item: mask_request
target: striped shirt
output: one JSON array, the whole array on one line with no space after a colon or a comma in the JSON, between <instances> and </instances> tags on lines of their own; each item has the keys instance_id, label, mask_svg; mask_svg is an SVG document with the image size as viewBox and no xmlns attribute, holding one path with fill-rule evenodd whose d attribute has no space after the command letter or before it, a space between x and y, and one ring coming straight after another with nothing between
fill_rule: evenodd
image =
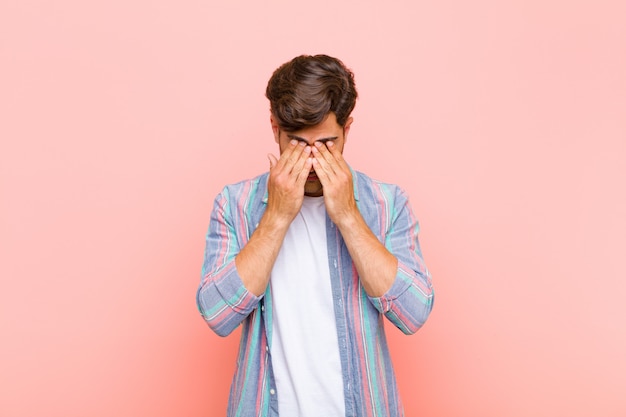
<instances>
[{"instance_id":1,"label":"striped shirt","mask_svg":"<svg viewBox=\"0 0 626 417\"><path fill-rule=\"evenodd\" d=\"M434 297L430 275L423 261L418 240L418 223L409 205L406 194L397 186L376 181L361 173L353 171L354 192L359 210L373 233L398 260L397 274L391 289L381 297L370 297L364 290L339 230L326 215L328 258L342 369L346 417L398 417L404 415L383 327L383 315L405 334L413 334L424 324L432 309ZM225 337L241 324L242 330L236 369L231 387L227 417L278 417L277 392L272 370L271 346L272 340L272 296L269 284L264 294L258 297L245 288L235 266L234 258L253 233L266 208L268 172L255 178L225 187L215 200L207 235L201 282L197 292L197 303L199 311L212 330Z\"/></svg>"}]
</instances>

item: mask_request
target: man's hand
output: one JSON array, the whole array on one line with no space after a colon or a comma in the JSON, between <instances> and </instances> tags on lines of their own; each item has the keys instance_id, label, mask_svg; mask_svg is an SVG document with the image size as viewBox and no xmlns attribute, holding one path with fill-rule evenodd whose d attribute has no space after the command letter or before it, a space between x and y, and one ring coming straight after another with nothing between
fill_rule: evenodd
<instances>
[{"instance_id":1,"label":"man's hand","mask_svg":"<svg viewBox=\"0 0 626 417\"><path fill-rule=\"evenodd\" d=\"M311 150L309 146L299 145L297 141L293 140L282 153L279 160L273 155L268 155L270 162L270 172L268 182L268 203L267 208L258 226L253 233L248 242L235 257L235 263L239 274L246 288L257 296L262 295L266 290L270 277L271 271L289 226L301 208L304 197L304 185L312 166Z\"/></svg>"},{"instance_id":2,"label":"man's hand","mask_svg":"<svg viewBox=\"0 0 626 417\"><path fill-rule=\"evenodd\" d=\"M355 215L360 215L354 197L352 174L339 149L335 145L331 140L325 144L316 141L313 150L313 167L323 187L323 193L328 214L332 221L340 227L341 221L347 221L354 220Z\"/></svg>"},{"instance_id":3,"label":"man's hand","mask_svg":"<svg viewBox=\"0 0 626 417\"><path fill-rule=\"evenodd\" d=\"M278 160L273 154L268 155L270 162L270 171L268 183L268 201L267 212L278 220L289 225L300 210L302 205L304 194L304 186L312 166L313 162L310 156L311 148L304 143L292 140L283 152Z\"/></svg>"},{"instance_id":4,"label":"man's hand","mask_svg":"<svg viewBox=\"0 0 626 417\"><path fill-rule=\"evenodd\" d=\"M326 145L316 142L313 148L313 167L323 186L326 209L332 221L336 224L340 231L359 275L361 284L367 293L373 297L380 297L390 289L394 281L397 269L398 261L381 243L368 227L358 209L354 196L352 174L340 151L330 140Z\"/></svg>"}]
</instances>

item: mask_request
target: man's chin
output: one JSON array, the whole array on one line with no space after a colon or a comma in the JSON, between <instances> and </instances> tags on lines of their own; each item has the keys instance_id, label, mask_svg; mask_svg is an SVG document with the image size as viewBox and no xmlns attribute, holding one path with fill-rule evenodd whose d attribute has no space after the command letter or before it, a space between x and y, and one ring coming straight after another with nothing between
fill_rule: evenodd
<instances>
[{"instance_id":1,"label":"man's chin","mask_svg":"<svg viewBox=\"0 0 626 417\"><path fill-rule=\"evenodd\" d=\"M307 196L314 197L318 197L323 195L323 188L320 182L317 184L306 184L305 186L304 195Z\"/></svg>"}]
</instances>

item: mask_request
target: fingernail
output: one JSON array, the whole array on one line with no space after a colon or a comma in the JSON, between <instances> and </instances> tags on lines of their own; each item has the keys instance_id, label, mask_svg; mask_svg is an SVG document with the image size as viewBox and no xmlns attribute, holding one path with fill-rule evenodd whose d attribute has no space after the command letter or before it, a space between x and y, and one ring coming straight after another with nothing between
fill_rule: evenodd
<instances>
[{"instance_id":1,"label":"fingernail","mask_svg":"<svg viewBox=\"0 0 626 417\"><path fill-rule=\"evenodd\" d=\"M297 140L293 139L290 141L291 146L292 145L296 145L298 142Z\"/></svg>"},{"instance_id":2,"label":"fingernail","mask_svg":"<svg viewBox=\"0 0 626 417\"><path fill-rule=\"evenodd\" d=\"M315 142L315 146L318 148L320 148L322 145L322 143L320 142Z\"/></svg>"},{"instance_id":3,"label":"fingernail","mask_svg":"<svg viewBox=\"0 0 626 417\"><path fill-rule=\"evenodd\" d=\"M328 147L330 147L334 146L334 142L330 141L329 141L326 143Z\"/></svg>"}]
</instances>

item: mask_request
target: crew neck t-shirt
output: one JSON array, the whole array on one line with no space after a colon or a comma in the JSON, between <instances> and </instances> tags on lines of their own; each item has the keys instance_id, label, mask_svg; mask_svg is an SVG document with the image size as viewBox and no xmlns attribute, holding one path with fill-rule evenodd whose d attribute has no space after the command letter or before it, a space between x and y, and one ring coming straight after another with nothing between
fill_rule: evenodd
<instances>
[{"instance_id":1,"label":"crew neck t-shirt","mask_svg":"<svg viewBox=\"0 0 626 417\"><path fill-rule=\"evenodd\" d=\"M344 391L328 261L326 233L326 211L323 197L305 197L301 210L290 225L273 268L270 281L273 304L273 313L271 353L280 416L297 417L332 417L345 415Z\"/></svg>"}]
</instances>

